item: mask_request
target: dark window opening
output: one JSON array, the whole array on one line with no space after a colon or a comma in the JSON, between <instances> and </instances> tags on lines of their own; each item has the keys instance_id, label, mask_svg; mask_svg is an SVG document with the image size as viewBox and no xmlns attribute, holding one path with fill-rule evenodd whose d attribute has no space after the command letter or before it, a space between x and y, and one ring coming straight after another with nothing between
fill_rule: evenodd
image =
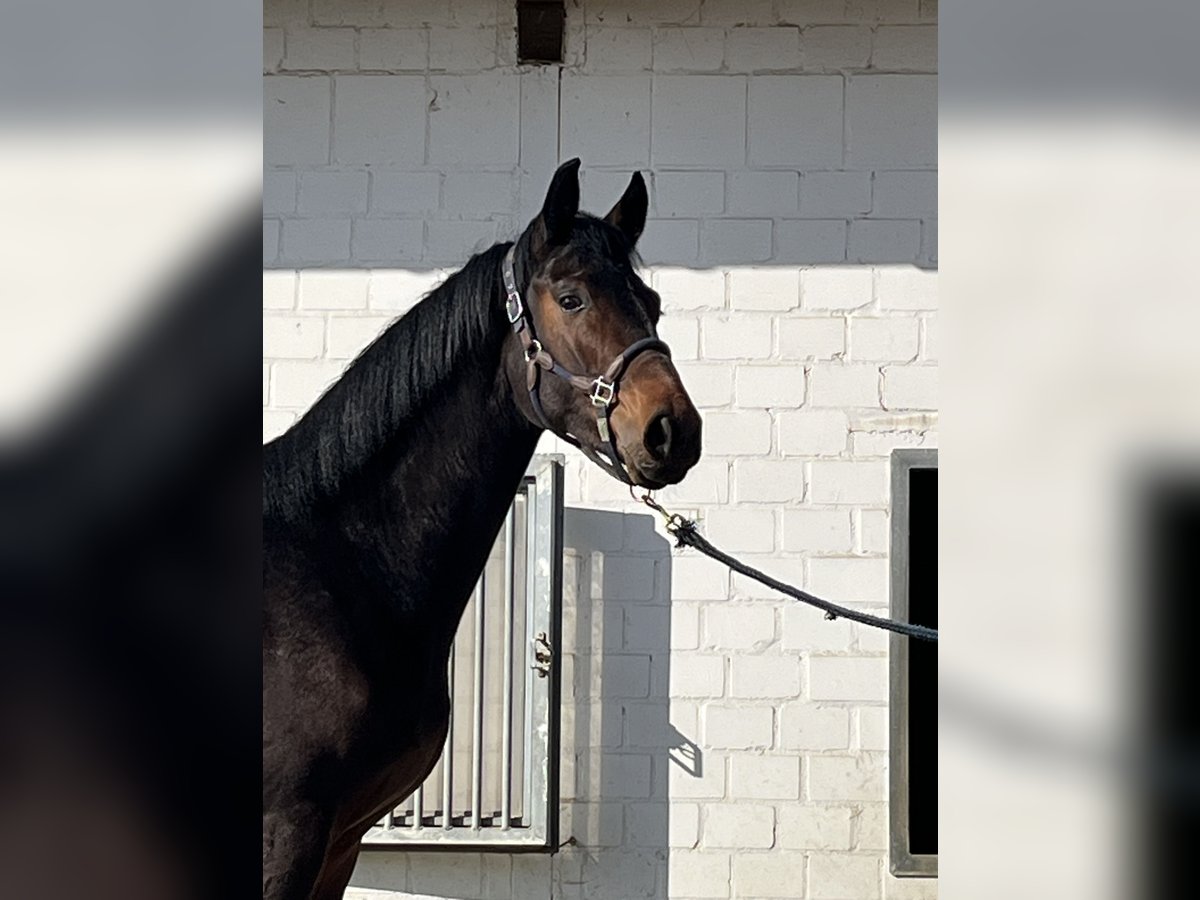
<instances>
[{"instance_id":1,"label":"dark window opening","mask_svg":"<svg viewBox=\"0 0 1200 900\"><path fill-rule=\"evenodd\" d=\"M937 644L895 635L890 644L890 683L891 757L890 764L891 872L898 876L937 876ZM938 493L937 456L935 450L897 450L892 458L891 589L891 615L900 619L937 629L937 505Z\"/></svg>"},{"instance_id":2,"label":"dark window opening","mask_svg":"<svg viewBox=\"0 0 1200 900\"><path fill-rule=\"evenodd\" d=\"M563 62L563 41L565 17L564 3L559 0L518 0L517 6L518 34L518 62L551 64Z\"/></svg>"}]
</instances>

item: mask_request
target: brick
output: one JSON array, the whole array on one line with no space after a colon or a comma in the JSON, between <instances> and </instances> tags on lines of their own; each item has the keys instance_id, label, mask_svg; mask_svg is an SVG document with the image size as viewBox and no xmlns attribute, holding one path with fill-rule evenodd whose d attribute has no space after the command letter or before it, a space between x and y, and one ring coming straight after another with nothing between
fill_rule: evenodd
<instances>
[{"instance_id":1,"label":"brick","mask_svg":"<svg viewBox=\"0 0 1200 900\"><path fill-rule=\"evenodd\" d=\"M810 859L809 879L810 897L814 900L831 900L837 898L853 897L867 900L882 897L882 885L880 861L877 855L855 856L844 854L813 854Z\"/></svg>"},{"instance_id":2,"label":"brick","mask_svg":"<svg viewBox=\"0 0 1200 900\"><path fill-rule=\"evenodd\" d=\"M263 309L291 309L295 307L297 287L297 276L295 272L289 271L263 271Z\"/></svg>"},{"instance_id":3,"label":"brick","mask_svg":"<svg viewBox=\"0 0 1200 900\"><path fill-rule=\"evenodd\" d=\"M739 26L772 25L776 20L773 0L742 0L736 3L731 3L724 0L703 0L700 7L701 21L705 24Z\"/></svg>"},{"instance_id":4,"label":"brick","mask_svg":"<svg viewBox=\"0 0 1200 900\"><path fill-rule=\"evenodd\" d=\"M318 359L322 354L324 343L324 321L321 317L307 316L284 316L272 315L263 317L263 358Z\"/></svg>"},{"instance_id":5,"label":"brick","mask_svg":"<svg viewBox=\"0 0 1200 900\"><path fill-rule=\"evenodd\" d=\"M319 25L382 25L386 23L387 13L385 5L377 0L312 0L312 20Z\"/></svg>"},{"instance_id":6,"label":"brick","mask_svg":"<svg viewBox=\"0 0 1200 900\"><path fill-rule=\"evenodd\" d=\"M855 558L823 558L810 561L810 580L813 592L822 595L835 595L850 601L886 601L888 586L888 565L885 559Z\"/></svg>"},{"instance_id":7,"label":"brick","mask_svg":"<svg viewBox=\"0 0 1200 900\"><path fill-rule=\"evenodd\" d=\"M699 646L699 607L695 604L687 604L672 602L670 649L675 650L696 650Z\"/></svg>"},{"instance_id":8,"label":"brick","mask_svg":"<svg viewBox=\"0 0 1200 900\"><path fill-rule=\"evenodd\" d=\"M442 280L442 274L438 271L414 271L406 269L394 270L374 271L369 274L368 304L371 309L407 311L438 285Z\"/></svg>"},{"instance_id":9,"label":"brick","mask_svg":"<svg viewBox=\"0 0 1200 900\"><path fill-rule=\"evenodd\" d=\"M297 420L296 414L292 412L264 409L262 417L263 427L263 442L267 443L286 432Z\"/></svg>"},{"instance_id":10,"label":"brick","mask_svg":"<svg viewBox=\"0 0 1200 900\"><path fill-rule=\"evenodd\" d=\"M776 252L773 262L803 264L828 263L839 263L846 259L847 227L845 221L807 220L782 220L775 224L775 242Z\"/></svg>"},{"instance_id":11,"label":"brick","mask_svg":"<svg viewBox=\"0 0 1200 900\"><path fill-rule=\"evenodd\" d=\"M919 15L919 0L848 0L845 14L847 19L872 23L908 22L916 20Z\"/></svg>"},{"instance_id":12,"label":"brick","mask_svg":"<svg viewBox=\"0 0 1200 900\"><path fill-rule=\"evenodd\" d=\"M921 225L919 221L909 220L857 220L850 224L847 258L853 262L878 263L899 263L913 261L919 257L921 245Z\"/></svg>"},{"instance_id":13,"label":"brick","mask_svg":"<svg viewBox=\"0 0 1200 900\"><path fill-rule=\"evenodd\" d=\"M460 266L471 256L485 249L495 241L496 227L495 222L459 221L432 221L427 223L427 238L426 257L434 262L456 266Z\"/></svg>"},{"instance_id":14,"label":"brick","mask_svg":"<svg viewBox=\"0 0 1200 900\"><path fill-rule=\"evenodd\" d=\"M885 409L937 409L938 366L885 366L883 380L883 404Z\"/></svg>"},{"instance_id":15,"label":"brick","mask_svg":"<svg viewBox=\"0 0 1200 900\"><path fill-rule=\"evenodd\" d=\"M778 0L777 4L778 20L783 23L805 26L814 23L843 21L845 14L845 0Z\"/></svg>"},{"instance_id":16,"label":"brick","mask_svg":"<svg viewBox=\"0 0 1200 900\"><path fill-rule=\"evenodd\" d=\"M808 75L750 76L747 126L749 133L749 162L753 165L800 167L840 166L842 159L842 79L838 76Z\"/></svg>"},{"instance_id":17,"label":"brick","mask_svg":"<svg viewBox=\"0 0 1200 900\"><path fill-rule=\"evenodd\" d=\"M268 76L263 79L264 110L263 117L263 158L266 165L319 165L329 162L331 90L329 77L300 77Z\"/></svg>"},{"instance_id":18,"label":"brick","mask_svg":"<svg viewBox=\"0 0 1200 900\"><path fill-rule=\"evenodd\" d=\"M804 496L805 478L805 464L801 461L739 459L735 464L734 474L735 496L738 502L752 502L782 503L801 500Z\"/></svg>"},{"instance_id":19,"label":"brick","mask_svg":"<svg viewBox=\"0 0 1200 900\"><path fill-rule=\"evenodd\" d=\"M900 26L881 26L875 30L871 62L872 69L891 71L937 72L937 25L904 25Z\"/></svg>"},{"instance_id":20,"label":"brick","mask_svg":"<svg viewBox=\"0 0 1200 900\"><path fill-rule=\"evenodd\" d=\"M331 359L353 359L369 345L395 320L387 316L331 316L328 326L328 344L327 357Z\"/></svg>"},{"instance_id":21,"label":"brick","mask_svg":"<svg viewBox=\"0 0 1200 900\"><path fill-rule=\"evenodd\" d=\"M919 321L911 317L867 318L852 317L849 321L849 340L850 358L855 360L906 361L916 357L918 351Z\"/></svg>"},{"instance_id":22,"label":"brick","mask_svg":"<svg viewBox=\"0 0 1200 900\"><path fill-rule=\"evenodd\" d=\"M351 243L353 256L356 260L391 264L404 261L415 261L421 259L424 239L424 224L419 220L355 220Z\"/></svg>"},{"instance_id":23,"label":"brick","mask_svg":"<svg viewBox=\"0 0 1200 900\"><path fill-rule=\"evenodd\" d=\"M732 318L707 318L702 321L701 328L703 358L711 360L718 359L767 359L771 352L771 321L764 317L736 317Z\"/></svg>"},{"instance_id":24,"label":"brick","mask_svg":"<svg viewBox=\"0 0 1200 900\"><path fill-rule=\"evenodd\" d=\"M731 661L730 698L796 698L800 692L800 672L799 659L791 654L777 657L765 656L734 656Z\"/></svg>"},{"instance_id":25,"label":"brick","mask_svg":"<svg viewBox=\"0 0 1200 900\"><path fill-rule=\"evenodd\" d=\"M486 28L434 28L429 31L429 68L433 71L446 71L463 72L487 69L497 65L497 32L494 27Z\"/></svg>"},{"instance_id":26,"label":"brick","mask_svg":"<svg viewBox=\"0 0 1200 900\"><path fill-rule=\"evenodd\" d=\"M811 500L816 503L873 505L886 506L888 494L886 464L882 462L861 462L826 460L818 460L811 463Z\"/></svg>"},{"instance_id":27,"label":"brick","mask_svg":"<svg viewBox=\"0 0 1200 900\"><path fill-rule=\"evenodd\" d=\"M886 803L865 803L860 805L860 812L854 824L853 850L884 851L888 850L890 826L888 820ZM897 882L892 881L885 875L885 889L887 897L903 900L904 895L893 887ZM920 900L921 895L917 893L912 896L912 900ZM898 884L912 883L913 879L906 879Z\"/></svg>"},{"instance_id":28,"label":"brick","mask_svg":"<svg viewBox=\"0 0 1200 900\"><path fill-rule=\"evenodd\" d=\"M921 317L922 341L921 358L925 360L935 362L939 360L939 342L940 330L935 317L931 316Z\"/></svg>"},{"instance_id":29,"label":"brick","mask_svg":"<svg viewBox=\"0 0 1200 900\"><path fill-rule=\"evenodd\" d=\"M777 319L778 357L785 359L831 359L842 355L845 350L845 324L842 318L804 318L789 316Z\"/></svg>"},{"instance_id":30,"label":"brick","mask_svg":"<svg viewBox=\"0 0 1200 900\"><path fill-rule=\"evenodd\" d=\"M684 481L680 484L663 489L661 496L672 503L683 504L715 504L728 502L728 464L726 460L703 460L692 468Z\"/></svg>"},{"instance_id":31,"label":"brick","mask_svg":"<svg viewBox=\"0 0 1200 900\"><path fill-rule=\"evenodd\" d=\"M791 604L783 609L781 636L781 645L784 650L791 651L840 653L849 651L854 644L855 632L850 622L844 619L826 620L823 612L803 604Z\"/></svg>"},{"instance_id":32,"label":"brick","mask_svg":"<svg viewBox=\"0 0 1200 900\"><path fill-rule=\"evenodd\" d=\"M694 317L671 316L660 319L656 328L658 335L671 349L672 360L677 363L681 361L697 359L699 351L699 320Z\"/></svg>"},{"instance_id":33,"label":"brick","mask_svg":"<svg viewBox=\"0 0 1200 900\"><path fill-rule=\"evenodd\" d=\"M697 407L718 407L728 405L733 400L733 366L726 364L695 364L679 361L676 366L688 394ZM694 477L694 472L689 472L688 480ZM675 344L668 341L673 349ZM663 334L660 322L660 334Z\"/></svg>"},{"instance_id":34,"label":"brick","mask_svg":"<svg viewBox=\"0 0 1200 900\"><path fill-rule=\"evenodd\" d=\"M791 804L779 807L777 833L778 846L785 849L829 850L848 850L851 846L851 810L846 807L828 807L805 804L797 806Z\"/></svg>"},{"instance_id":35,"label":"brick","mask_svg":"<svg viewBox=\"0 0 1200 900\"><path fill-rule=\"evenodd\" d=\"M577 801L564 807L571 820L571 833L576 835L578 840L590 846L607 848L621 846L622 840L624 813L626 808L643 807L650 805L637 803L623 804L612 802L581 802Z\"/></svg>"},{"instance_id":36,"label":"brick","mask_svg":"<svg viewBox=\"0 0 1200 900\"><path fill-rule=\"evenodd\" d=\"M274 219L264 219L262 228L263 232L263 266L272 265L277 261L279 255L281 240L281 223Z\"/></svg>"},{"instance_id":37,"label":"brick","mask_svg":"<svg viewBox=\"0 0 1200 900\"><path fill-rule=\"evenodd\" d=\"M770 552L775 547L775 519L771 510L726 508L713 510L704 516L703 523L708 536L719 545L728 550L758 552Z\"/></svg>"},{"instance_id":38,"label":"brick","mask_svg":"<svg viewBox=\"0 0 1200 900\"><path fill-rule=\"evenodd\" d=\"M628 28L597 26L586 29L586 58L584 69L591 72L628 72L651 68L651 30L643 28Z\"/></svg>"},{"instance_id":39,"label":"brick","mask_svg":"<svg viewBox=\"0 0 1200 900\"><path fill-rule=\"evenodd\" d=\"M741 411L735 412L703 411L703 445L705 453L711 456L760 454L769 452L771 444L771 422L769 414L764 411Z\"/></svg>"},{"instance_id":40,"label":"brick","mask_svg":"<svg viewBox=\"0 0 1200 900\"><path fill-rule=\"evenodd\" d=\"M295 174L290 172L266 171L263 178L263 210L265 214L289 213L294 211L296 203L297 181Z\"/></svg>"},{"instance_id":41,"label":"brick","mask_svg":"<svg viewBox=\"0 0 1200 900\"><path fill-rule=\"evenodd\" d=\"M775 610L769 606L720 604L706 607L704 612L705 642L708 646L729 650L748 650L764 647L775 639Z\"/></svg>"},{"instance_id":42,"label":"brick","mask_svg":"<svg viewBox=\"0 0 1200 900\"><path fill-rule=\"evenodd\" d=\"M702 842L705 847L738 849L769 848L774 844L774 810L770 805L726 804L708 804L704 811Z\"/></svg>"},{"instance_id":43,"label":"brick","mask_svg":"<svg viewBox=\"0 0 1200 900\"><path fill-rule=\"evenodd\" d=\"M880 408L879 392L880 376L877 366L869 365L847 365L816 363L811 367L810 380L810 402L813 407L863 407Z\"/></svg>"},{"instance_id":44,"label":"brick","mask_svg":"<svg viewBox=\"0 0 1200 900\"><path fill-rule=\"evenodd\" d=\"M802 270L800 274L801 306L808 310L845 310L856 309L870 304L873 299L873 274L871 269L866 267L825 267Z\"/></svg>"},{"instance_id":45,"label":"brick","mask_svg":"<svg viewBox=\"0 0 1200 900\"><path fill-rule=\"evenodd\" d=\"M364 271L332 270L330 271L305 271L299 274L299 306L303 309L361 309L366 307L368 274Z\"/></svg>"},{"instance_id":46,"label":"brick","mask_svg":"<svg viewBox=\"0 0 1200 900\"><path fill-rule=\"evenodd\" d=\"M399 75L345 75L335 77L334 135L333 152L334 162L345 164L420 165L425 161L425 114L428 100L425 79L419 76Z\"/></svg>"},{"instance_id":47,"label":"brick","mask_svg":"<svg viewBox=\"0 0 1200 900\"><path fill-rule=\"evenodd\" d=\"M686 27L662 27L653 30L653 69L662 72L711 72L720 70L723 62L725 30L716 28Z\"/></svg>"},{"instance_id":48,"label":"brick","mask_svg":"<svg viewBox=\"0 0 1200 900\"><path fill-rule=\"evenodd\" d=\"M290 70L309 70L313 71L352 70L356 69L355 33L353 28L312 28L289 26L286 30L286 52L283 59L282 68Z\"/></svg>"},{"instance_id":49,"label":"brick","mask_svg":"<svg viewBox=\"0 0 1200 900\"><path fill-rule=\"evenodd\" d=\"M467 213L477 217L485 213L504 213L515 211L517 185L512 176L506 173L450 173L445 176L443 191L443 207L449 213Z\"/></svg>"},{"instance_id":50,"label":"brick","mask_svg":"<svg viewBox=\"0 0 1200 900\"><path fill-rule=\"evenodd\" d=\"M735 376L735 402L741 408L794 408L803 405L805 398L805 372L803 366L787 365L738 365Z\"/></svg>"},{"instance_id":51,"label":"brick","mask_svg":"<svg viewBox=\"0 0 1200 900\"><path fill-rule=\"evenodd\" d=\"M441 176L437 172L408 173L373 171L371 175L371 192L370 205L373 212L404 213L412 215L438 210L440 203L439 199Z\"/></svg>"},{"instance_id":52,"label":"brick","mask_svg":"<svg viewBox=\"0 0 1200 900\"><path fill-rule=\"evenodd\" d=\"M650 675L650 657L643 655L624 655L606 654L602 687L599 678L591 695L615 698L644 698L649 695Z\"/></svg>"},{"instance_id":53,"label":"brick","mask_svg":"<svg viewBox=\"0 0 1200 900\"><path fill-rule=\"evenodd\" d=\"M886 702L888 693L887 659L870 657L856 658L834 657L814 657L809 660L809 694L813 700Z\"/></svg>"},{"instance_id":54,"label":"brick","mask_svg":"<svg viewBox=\"0 0 1200 900\"><path fill-rule=\"evenodd\" d=\"M671 802L668 808L668 846L672 848L695 848L699 842L699 805L692 803L677 803Z\"/></svg>"},{"instance_id":55,"label":"brick","mask_svg":"<svg viewBox=\"0 0 1200 900\"><path fill-rule=\"evenodd\" d=\"M625 844L634 847L662 847L667 833L670 809L665 803L659 802L640 803L640 802L625 804ZM617 825L616 841L606 846L619 846L621 842L620 832L621 812L621 805L613 804L616 808L614 818ZM581 838L581 843L603 845Z\"/></svg>"},{"instance_id":56,"label":"brick","mask_svg":"<svg viewBox=\"0 0 1200 900\"><path fill-rule=\"evenodd\" d=\"M730 172L726 180L729 213L741 215L772 216L794 214L797 210L799 176L798 172L771 171L749 172Z\"/></svg>"},{"instance_id":57,"label":"brick","mask_svg":"<svg viewBox=\"0 0 1200 900\"><path fill-rule=\"evenodd\" d=\"M671 559L672 600L725 600L729 595L729 571L711 559L692 556L678 556Z\"/></svg>"},{"instance_id":58,"label":"brick","mask_svg":"<svg viewBox=\"0 0 1200 900\"><path fill-rule=\"evenodd\" d=\"M722 212L724 207L724 174L719 172L664 172L653 175L655 207L659 215L671 217L702 217Z\"/></svg>"},{"instance_id":59,"label":"brick","mask_svg":"<svg viewBox=\"0 0 1200 900\"><path fill-rule=\"evenodd\" d=\"M732 220L710 219L705 221L701 233L701 257L703 261L712 262L739 263L762 262L772 258L772 222L768 220Z\"/></svg>"},{"instance_id":60,"label":"brick","mask_svg":"<svg viewBox=\"0 0 1200 900\"><path fill-rule=\"evenodd\" d=\"M800 57L800 33L798 27L776 26L772 27L751 27L733 28L727 32L725 51L726 70L732 72L746 72L795 69L799 67Z\"/></svg>"},{"instance_id":61,"label":"brick","mask_svg":"<svg viewBox=\"0 0 1200 900\"><path fill-rule=\"evenodd\" d=\"M797 701L781 706L780 732L781 746L794 750L825 750L846 749L849 745L849 712L841 708L824 708Z\"/></svg>"},{"instance_id":62,"label":"brick","mask_svg":"<svg viewBox=\"0 0 1200 900\"><path fill-rule=\"evenodd\" d=\"M284 259L298 263L321 264L344 261L350 258L350 220L322 219L318 220L286 220L282 227L282 255Z\"/></svg>"},{"instance_id":63,"label":"brick","mask_svg":"<svg viewBox=\"0 0 1200 900\"><path fill-rule=\"evenodd\" d=\"M839 454L845 450L850 425L845 414L839 410L804 410L782 413L779 417L779 450L785 456L797 455L812 456Z\"/></svg>"},{"instance_id":64,"label":"brick","mask_svg":"<svg viewBox=\"0 0 1200 900\"><path fill-rule=\"evenodd\" d=\"M643 259L648 263L656 263L674 265L693 263L698 259L699 249L699 221L670 220L666 219L648 219L644 233L639 242L639 250Z\"/></svg>"},{"instance_id":65,"label":"brick","mask_svg":"<svg viewBox=\"0 0 1200 900\"><path fill-rule=\"evenodd\" d=\"M888 751L889 734L888 710L883 707L862 707L857 710L859 739L857 744L862 750L881 751Z\"/></svg>"},{"instance_id":66,"label":"brick","mask_svg":"<svg viewBox=\"0 0 1200 900\"><path fill-rule=\"evenodd\" d=\"M847 163L856 168L934 167L937 161L937 75L856 75L849 79L846 90Z\"/></svg>"},{"instance_id":67,"label":"brick","mask_svg":"<svg viewBox=\"0 0 1200 900\"><path fill-rule=\"evenodd\" d=\"M787 268L750 268L738 267L730 271L728 276L730 306L734 309L783 311L793 309L799 304L799 287L798 272Z\"/></svg>"},{"instance_id":68,"label":"brick","mask_svg":"<svg viewBox=\"0 0 1200 900\"><path fill-rule=\"evenodd\" d=\"M650 796L651 756L644 754L620 753L603 753L601 760L600 786L601 796L615 798L644 798Z\"/></svg>"},{"instance_id":69,"label":"brick","mask_svg":"<svg viewBox=\"0 0 1200 900\"><path fill-rule=\"evenodd\" d=\"M934 217L922 221L922 247L919 262L927 267L931 265L935 269L938 257L938 219Z\"/></svg>"},{"instance_id":70,"label":"brick","mask_svg":"<svg viewBox=\"0 0 1200 900\"><path fill-rule=\"evenodd\" d=\"M282 62L285 49L284 44L284 29L275 27L264 27L263 32L263 74L276 72Z\"/></svg>"},{"instance_id":71,"label":"brick","mask_svg":"<svg viewBox=\"0 0 1200 900\"><path fill-rule=\"evenodd\" d=\"M730 854L714 852L671 852L668 866L668 876L672 892L699 900L729 897L730 865Z\"/></svg>"},{"instance_id":72,"label":"brick","mask_svg":"<svg viewBox=\"0 0 1200 900\"><path fill-rule=\"evenodd\" d=\"M908 267L887 267L878 269L876 275L875 293L881 308L891 310L937 310L937 271L930 272Z\"/></svg>"},{"instance_id":73,"label":"brick","mask_svg":"<svg viewBox=\"0 0 1200 900\"><path fill-rule=\"evenodd\" d=\"M726 793L725 762L724 755L716 752L705 752L704 757L704 764L699 775L687 771L681 766L672 764L667 767L668 794L672 801L679 799L706 799L723 798Z\"/></svg>"},{"instance_id":74,"label":"brick","mask_svg":"<svg viewBox=\"0 0 1200 900\"><path fill-rule=\"evenodd\" d=\"M866 27L851 25L820 25L804 29L801 36L801 57L803 69L811 71L841 70L867 67L871 51L871 33Z\"/></svg>"},{"instance_id":75,"label":"brick","mask_svg":"<svg viewBox=\"0 0 1200 900\"><path fill-rule=\"evenodd\" d=\"M743 704L728 706L716 704L708 704L703 711L703 746L719 749L749 749L769 747L772 743L773 727L773 716L771 708L750 706Z\"/></svg>"},{"instance_id":76,"label":"brick","mask_svg":"<svg viewBox=\"0 0 1200 900\"><path fill-rule=\"evenodd\" d=\"M879 432L867 431L858 431L851 434L851 454L856 458L879 456L889 456L894 448L912 448L929 446L927 433L912 431Z\"/></svg>"},{"instance_id":77,"label":"brick","mask_svg":"<svg viewBox=\"0 0 1200 900\"><path fill-rule=\"evenodd\" d=\"M871 211L873 215L897 218L918 218L937 215L937 173L926 171L884 171L875 173L873 185Z\"/></svg>"},{"instance_id":78,"label":"brick","mask_svg":"<svg viewBox=\"0 0 1200 900\"><path fill-rule=\"evenodd\" d=\"M519 160L519 117L513 113L519 108L520 74L433 75L428 82L435 95L429 108L429 158L446 167L493 166L499 168L512 168Z\"/></svg>"},{"instance_id":79,"label":"brick","mask_svg":"<svg viewBox=\"0 0 1200 900\"><path fill-rule=\"evenodd\" d=\"M394 72L403 71L425 71L428 65L428 30L416 28L361 29L359 39L359 69Z\"/></svg>"},{"instance_id":80,"label":"brick","mask_svg":"<svg viewBox=\"0 0 1200 900\"><path fill-rule=\"evenodd\" d=\"M821 552L850 552L852 545L849 513L842 510L789 509L783 511L782 528L782 548L788 551Z\"/></svg>"},{"instance_id":81,"label":"brick","mask_svg":"<svg viewBox=\"0 0 1200 900\"><path fill-rule=\"evenodd\" d=\"M872 211L872 189L871 172L832 172L805 172L800 180L799 209L801 216L816 218L854 217Z\"/></svg>"},{"instance_id":82,"label":"brick","mask_svg":"<svg viewBox=\"0 0 1200 900\"><path fill-rule=\"evenodd\" d=\"M593 0L586 5L584 20L588 25L603 24L619 21L635 26L665 24L673 24L694 19L697 11L694 0L661 0L653 4L647 4L637 0Z\"/></svg>"},{"instance_id":83,"label":"brick","mask_svg":"<svg viewBox=\"0 0 1200 900\"><path fill-rule=\"evenodd\" d=\"M771 755L757 756L738 754L731 758L731 777L730 795L739 799L793 800L799 798L800 786L800 758L795 756L775 756Z\"/></svg>"},{"instance_id":84,"label":"brick","mask_svg":"<svg viewBox=\"0 0 1200 900\"><path fill-rule=\"evenodd\" d=\"M341 363L325 361L289 361L276 362L274 369L274 404L280 407L302 409L306 409L314 403L322 393L340 377L343 368Z\"/></svg>"},{"instance_id":85,"label":"brick","mask_svg":"<svg viewBox=\"0 0 1200 900\"><path fill-rule=\"evenodd\" d=\"M691 165L739 166L745 161L746 89L744 78L736 76L710 75L669 76L655 77L653 86L652 159L655 166L678 164ZM704 127L697 130L695 116L698 109L706 110Z\"/></svg>"},{"instance_id":86,"label":"brick","mask_svg":"<svg viewBox=\"0 0 1200 900\"><path fill-rule=\"evenodd\" d=\"M733 885L737 897L786 898L794 900L803 896L805 854L776 850L769 853L740 853L733 856Z\"/></svg>"},{"instance_id":87,"label":"brick","mask_svg":"<svg viewBox=\"0 0 1200 900\"><path fill-rule=\"evenodd\" d=\"M693 654L675 656L671 661L670 682L670 690L673 697L719 698L723 695L724 685L724 657L720 656Z\"/></svg>"},{"instance_id":88,"label":"brick","mask_svg":"<svg viewBox=\"0 0 1200 900\"><path fill-rule=\"evenodd\" d=\"M644 166L649 162L651 124L650 115L651 78L646 75L578 75L567 72L562 76L562 95L561 154L563 158L578 157L591 160L602 160L606 166Z\"/></svg>"},{"instance_id":89,"label":"brick","mask_svg":"<svg viewBox=\"0 0 1200 900\"><path fill-rule=\"evenodd\" d=\"M302 215L341 215L365 212L367 207L367 172L306 172L301 174L299 186L299 210Z\"/></svg>"},{"instance_id":90,"label":"brick","mask_svg":"<svg viewBox=\"0 0 1200 900\"><path fill-rule=\"evenodd\" d=\"M859 538L859 551L866 553L888 553L890 536L889 525L889 513L885 510L862 510L858 512L859 518L858 534Z\"/></svg>"}]
</instances>

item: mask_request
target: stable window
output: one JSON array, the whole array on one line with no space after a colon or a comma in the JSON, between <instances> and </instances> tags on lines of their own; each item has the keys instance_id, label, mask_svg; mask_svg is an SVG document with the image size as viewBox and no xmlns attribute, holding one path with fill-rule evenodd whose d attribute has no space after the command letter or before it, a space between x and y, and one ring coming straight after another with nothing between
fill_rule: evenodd
<instances>
[{"instance_id":1,"label":"stable window","mask_svg":"<svg viewBox=\"0 0 1200 900\"><path fill-rule=\"evenodd\" d=\"M893 634L890 641L890 871L897 876L937 876L937 644ZM898 450L893 452L891 467L891 617L937 628L937 450Z\"/></svg>"},{"instance_id":2,"label":"stable window","mask_svg":"<svg viewBox=\"0 0 1200 900\"><path fill-rule=\"evenodd\" d=\"M517 23L518 63L558 64L563 62L563 43L565 16L565 4L560 0L517 0Z\"/></svg>"},{"instance_id":3,"label":"stable window","mask_svg":"<svg viewBox=\"0 0 1200 900\"><path fill-rule=\"evenodd\" d=\"M483 849L554 849L557 839L561 609L562 462L559 458L537 457L524 478L457 631L449 663L452 707L449 730L442 756L422 786L367 833L363 847L445 847Z\"/></svg>"}]
</instances>

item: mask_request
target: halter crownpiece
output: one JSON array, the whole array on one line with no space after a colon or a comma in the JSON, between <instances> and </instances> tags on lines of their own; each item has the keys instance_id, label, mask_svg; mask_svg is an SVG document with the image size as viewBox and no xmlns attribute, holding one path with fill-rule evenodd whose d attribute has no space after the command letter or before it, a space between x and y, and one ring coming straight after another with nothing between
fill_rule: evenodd
<instances>
[{"instance_id":1,"label":"halter crownpiece","mask_svg":"<svg viewBox=\"0 0 1200 900\"><path fill-rule=\"evenodd\" d=\"M656 337L647 337L634 342L613 360L603 374L590 379L573 373L554 360L534 334L534 326L518 289L513 265L516 243L505 254L502 269L502 277L506 295L505 310L509 323L521 341L527 368L527 387L532 408L540 426L580 449L590 459L619 481L632 486L633 482L621 459L617 448L616 437L609 420L611 411L618 403L620 379L634 358L646 351L658 352L670 357L669 347ZM588 395L597 415L597 430L601 440L607 445L604 451L606 459L567 432L560 433L549 424L540 400L540 374L543 369Z\"/></svg>"}]
</instances>

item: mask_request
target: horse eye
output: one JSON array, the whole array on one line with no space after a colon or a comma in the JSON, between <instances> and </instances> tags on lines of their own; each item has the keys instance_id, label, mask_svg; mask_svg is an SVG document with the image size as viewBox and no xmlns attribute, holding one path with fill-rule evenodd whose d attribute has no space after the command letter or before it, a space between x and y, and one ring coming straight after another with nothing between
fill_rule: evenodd
<instances>
[{"instance_id":1,"label":"horse eye","mask_svg":"<svg viewBox=\"0 0 1200 900\"><path fill-rule=\"evenodd\" d=\"M568 312L572 312L577 311L583 308L583 302L578 296L571 294L565 294L557 299L562 309Z\"/></svg>"}]
</instances>

